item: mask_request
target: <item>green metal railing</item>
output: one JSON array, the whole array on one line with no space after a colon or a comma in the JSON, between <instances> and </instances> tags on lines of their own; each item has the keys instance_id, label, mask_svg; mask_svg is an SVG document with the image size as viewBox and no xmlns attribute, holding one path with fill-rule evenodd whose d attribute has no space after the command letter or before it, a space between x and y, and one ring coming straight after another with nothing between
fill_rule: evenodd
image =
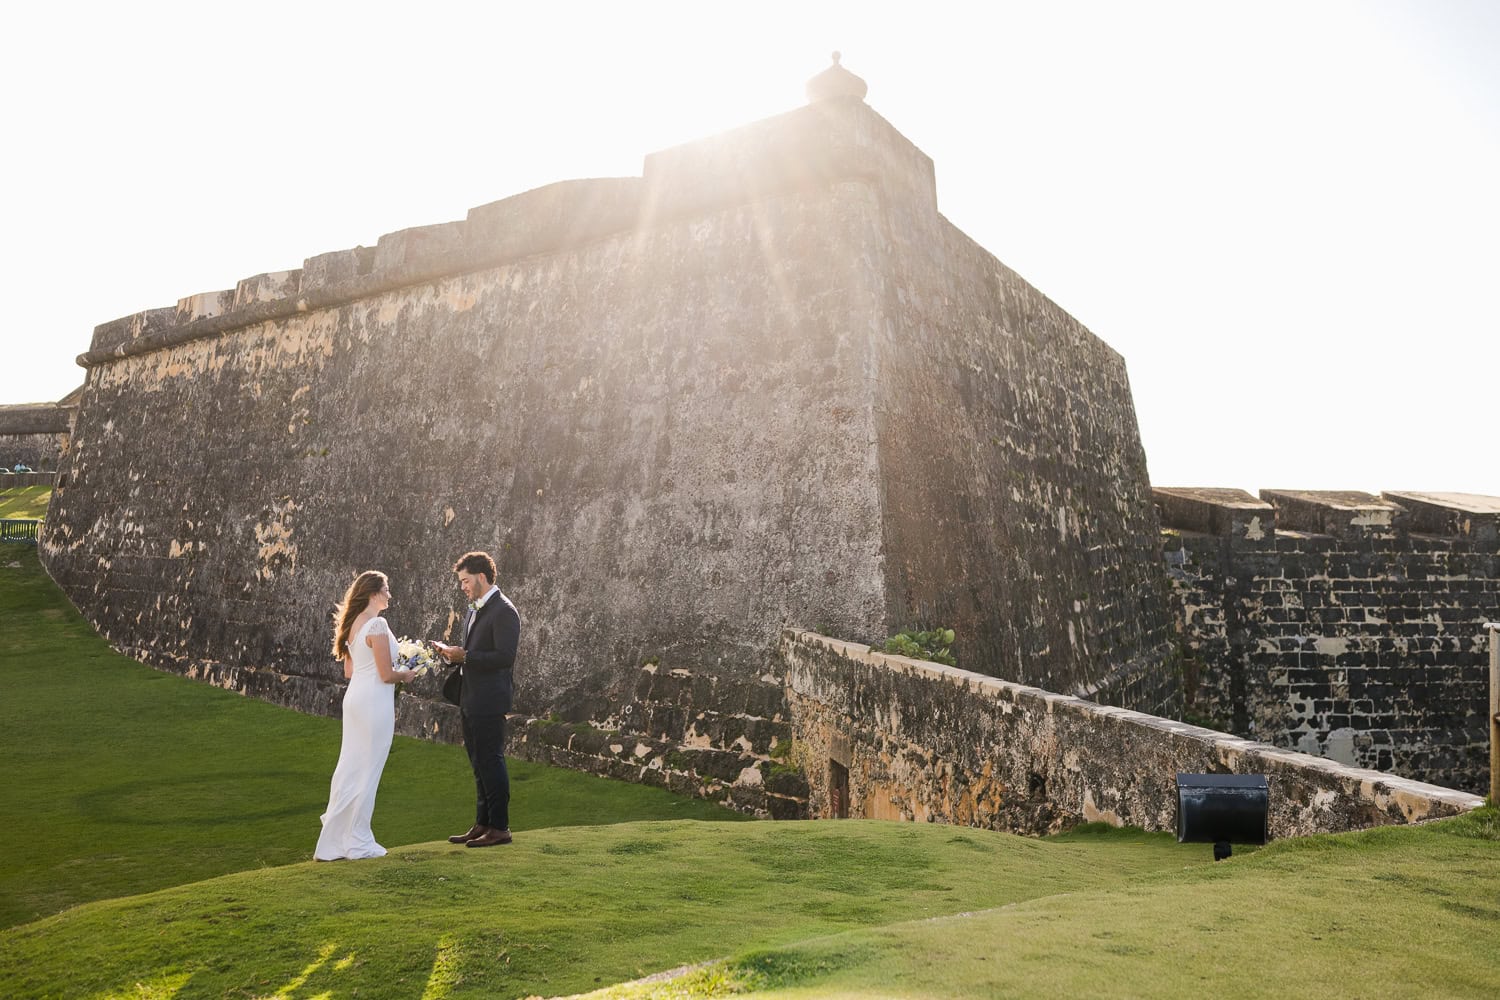
<instances>
[{"instance_id":1,"label":"green metal railing","mask_svg":"<svg viewBox=\"0 0 1500 1000\"><path fill-rule=\"evenodd\" d=\"M0 519L0 542L36 543L41 520L32 519Z\"/></svg>"}]
</instances>

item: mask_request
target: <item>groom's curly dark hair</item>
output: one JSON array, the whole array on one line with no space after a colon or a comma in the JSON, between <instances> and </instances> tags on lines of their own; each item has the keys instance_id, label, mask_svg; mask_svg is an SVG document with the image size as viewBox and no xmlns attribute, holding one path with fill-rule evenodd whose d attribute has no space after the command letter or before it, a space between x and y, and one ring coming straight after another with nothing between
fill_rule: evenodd
<instances>
[{"instance_id":1,"label":"groom's curly dark hair","mask_svg":"<svg viewBox=\"0 0 1500 1000\"><path fill-rule=\"evenodd\" d=\"M487 553L480 551L471 551L460 557L453 567L454 572L465 572L472 575L483 574L492 585L496 578L496 566L493 560Z\"/></svg>"}]
</instances>

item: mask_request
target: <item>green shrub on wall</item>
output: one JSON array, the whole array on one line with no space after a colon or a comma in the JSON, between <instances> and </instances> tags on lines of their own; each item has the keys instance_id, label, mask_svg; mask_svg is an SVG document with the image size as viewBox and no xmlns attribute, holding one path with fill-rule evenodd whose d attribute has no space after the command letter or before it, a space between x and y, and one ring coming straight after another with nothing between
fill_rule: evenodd
<instances>
[{"instance_id":1,"label":"green shrub on wall","mask_svg":"<svg viewBox=\"0 0 1500 1000\"><path fill-rule=\"evenodd\" d=\"M915 659L929 660L956 667L956 659L951 650L956 637L953 629L937 628L929 631L905 630L887 639L884 645L884 652L900 655Z\"/></svg>"}]
</instances>

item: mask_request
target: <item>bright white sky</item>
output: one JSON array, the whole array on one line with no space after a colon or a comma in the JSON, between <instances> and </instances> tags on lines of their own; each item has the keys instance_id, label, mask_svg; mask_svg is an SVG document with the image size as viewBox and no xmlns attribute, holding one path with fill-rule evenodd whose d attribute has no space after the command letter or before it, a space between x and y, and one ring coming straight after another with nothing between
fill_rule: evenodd
<instances>
[{"instance_id":1,"label":"bright white sky","mask_svg":"<svg viewBox=\"0 0 1500 1000\"><path fill-rule=\"evenodd\" d=\"M461 218L468 208L568 177L639 175L645 154L800 106L805 79L826 67L831 49L869 83L868 103L935 160L940 210L1126 357L1154 485L1443 490L1500 494L1496 344L1500 318L1500 3L1487 0L1315 0L950 3L568 3L142 3L32 3L8 7L0 61L6 324L0 332L0 403L56 399L83 381L74 361L98 323L299 263L313 254L375 242L384 232Z\"/></svg>"}]
</instances>

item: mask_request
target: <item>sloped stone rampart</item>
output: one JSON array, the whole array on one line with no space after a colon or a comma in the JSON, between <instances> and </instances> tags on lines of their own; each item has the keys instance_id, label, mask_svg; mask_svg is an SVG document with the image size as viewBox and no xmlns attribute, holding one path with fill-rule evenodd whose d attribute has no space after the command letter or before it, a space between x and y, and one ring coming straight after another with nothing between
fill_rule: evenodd
<instances>
[{"instance_id":1,"label":"sloped stone rampart","mask_svg":"<svg viewBox=\"0 0 1500 1000\"><path fill-rule=\"evenodd\" d=\"M1043 834L1089 820L1167 831L1176 829L1176 773L1265 773L1270 787L1270 827L1273 838L1342 831L1450 816L1482 804L1476 796L1294 752L1178 722L1056 694L937 664L871 652L868 647L789 629L780 639L797 760L809 777L811 816L831 816L836 766L848 777L848 815L945 823Z\"/></svg>"}]
</instances>

